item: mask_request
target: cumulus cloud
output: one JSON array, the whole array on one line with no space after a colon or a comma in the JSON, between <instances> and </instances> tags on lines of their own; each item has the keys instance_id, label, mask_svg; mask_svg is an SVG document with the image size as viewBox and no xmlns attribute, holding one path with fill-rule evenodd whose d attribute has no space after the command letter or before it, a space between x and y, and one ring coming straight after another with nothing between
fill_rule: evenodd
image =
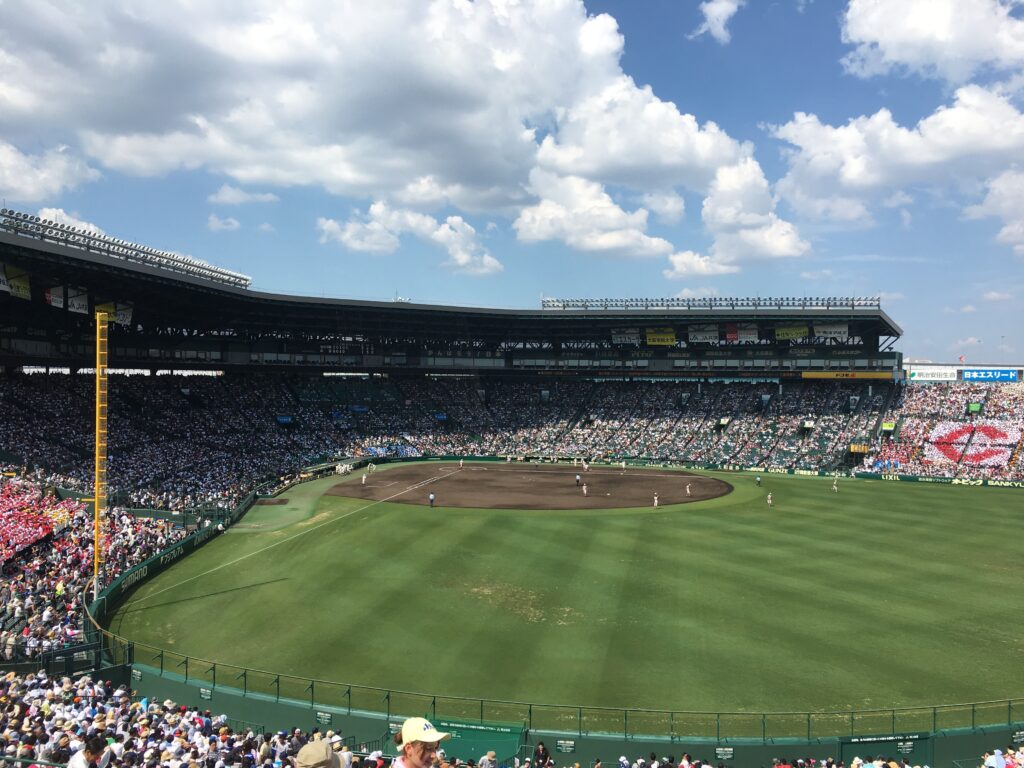
<instances>
[{"instance_id":1,"label":"cumulus cloud","mask_svg":"<svg viewBox=\"0 0 1024 768\"><path fill-rule=\"evenodd\" d=\"M753 152L751 146L734 140L712 121L701 125L693 115L681 113L675 104L658 99L649 86L638 88L628 76L620 75L591 96L583 99L570 108L559 122L557 134L546 136L540 144L537 159L542 166L566 175L580 175L610 183L639 188L684 186L699 190L705 189L720 165L734 163Z\"/></svg>"},{"instance_id":2,"label":"cumulus cloud","mask_svg":"<svg viewBox=\"0 0 1024 768\"><path fill-rule=\"evenodd\" d=\"M792 224L778 217L774 211L775 204L761 167L751 158L746 158L735 165L719 167L702 207L702 219L716 238L710 253L717 259L726 262L763 258L784 258L801 256L809 250L809 244L802 240Z\"/></svg>"},{"instance_id":3,"label":"cumulus cloud","mask_svg":"<svg viewBox=\"0 0 1024 768\"><path fill-rule=\"evenodd\" d=\"M98 173L66 147L62 146L35 155L23 153L16 147L0 138L0 196L14 202L31 203L51 198L82 183L100 178Z\"/></svg>"},{"instance_id":4,"label":"cumulus cloud","mask_svg":"<svg viewBox=\"0 0 1024 768\"><path fill-rule=\"evenodd\" d=\"M983 296L984 301L995 302L1008 301L1013 299L1013 295L1010 293L1002 291L988 291Z\"/></svg>"},{"instance_id":5,"label":"cumulus cloud","mask_svg":"<svg viewBox=\"0 0 1024 768\"><path fill-rule=\"evenodd\" d=\"M224 184L214 193L207 197L209 203L228 205L238 205L250 203L269 203L279 201L278 196L272 193L252 193L230 185Z\"/></svg>"},{"instance_id":6,"label":"cumulus cloud","mask_svg":"<svg viewBox=\"0 0 1024 768\"><path fill-rule=\"evenodd\" d=\"M257 231L263 234L268 234L272 233L276 231L274 226L268 222L263 222L257 226Z\"/></svg>"},{"instance_id":7,"label":"cumulus cloud","mask_svg":"<svg viewBox=\"0 0 1024 768\"><path fill-rule=\"evenodd\" d=\"M475 229L460 216L449 216L443 223L428 215L411 210L391 208L385 201L375 201L364 215L357 214L343 224L334 219L318 218L316 225L320 233L320 243L339 242L349 250L374 253L392 253L399 247L401 235L410 235L444 248L449 256L444 265L458 272L477 275L491 274L503 270L502 264L480 245Z\"/></svg>"},{"instance_id":8,"label":"cumulus cloud","mask_svg":"<svg viewBox=\"0 0 1024 768\"><path fill-rule=\"evenodd\" d=\"M855 118L840 126L825 125L814 114L796 113L792 121L772 129L773 135L789 144L787 175L777 183L777 192L804 215L844 222L865 222L870 220L869 204L878 197L882 203L899 204L901 197L893 192L913 184L958 184L967 179L983 179L1005 167L1007 157L1024 152L1024 116L1007 96L974 84L957 89L952 105L942 106L910 128L897 124L889 110L882 109L872 115Z\"/></svg>"},{"instance_id":9,"label":"cumulus cloud","mask_svg":"<svg viewBox=\"0 0 1024 768\"><path fill-rule=\"evenodd\" d=\"M973 219L988 217L999 217L1003 222L1003 226L997 235L997 241L1011 246L1017 255L1024 256L1024 172L1016 171L1007 171L989 180L986 196L981 203L969 207L964 211L967 217Z\"/></svg>"},{"instance_id":10,"label":"cumulus cloud","mask_svg":"<svg viewBox=\"0 0 1024 768\"><path fill-rule=\"evenodd\" d=\"M1014 70L1024 65L1024 22L1013 13L1018 0L850 0L842 22L843 41L856 47L842 59L846 70L863 78L895 71L910 72L958 83L965 82L981 70Z\"/></svg>"},{"instance_id":11,"label":"cumulus cloud","mask_svg":"<svg viewBox=\"0 0 1024 768\"><path fill-rule=\"evenodd\" d=\"M531 173L530 187L541 200L538 204L524 208L513 224L520 240L527 242L550 240L560 240L581 251L601 252L625 256L662 256L673 252L672 244L661 238L646 235L648 212L642 208L629 212L618 206L600 184L575 176L562 177L548 171L536 170Z\"/></svg>"},{"instance_id":12,"label":"cumulus cloud","mask_svg":"<svg viewBox=\"0 0 1024 768\"><path fill-rule=\"evenodd\" d=\"M663 270L664 277L668 279L680 279L695 276L711 276L735 273L739 271L739 266L720 262L692 251L685 251L669 255L670 268Z\"/></svg>"},{"instance_id":13,"label":"cumulus cloud","mask_svg":"<svg viewBox=\"0 0 1024 768\"><path fill-rule=\"evenodd\" d=\"M79 218L77 214L67 212L61 208L48 208L41 208L36 215L41 219L48 220L94 234L99 235L107 234L101 228L94 224Z\"/></svg>"},{"instance_id":14,"label":"cumulus cloud","mask_svg":"<svg viewBox=\"0 0 1024 768\"><path fill-rule=\"evenodd\" d=\"M672 190L667 192L653 192L644 194L642 199L645 206L654 213L660 221L670 224L678 223L683 217L685 210L685 203L682 197Z\"/></svg>"},{"instance_id":15,"label":"cumulus cloud","mask_svg":"<svg viewBox=\"0 0 1024 768\"><path fill-rule=\"evenodd\" d=\"M233 217L221 218L212 213L208 215L207 225L209 230L213 232L236 231L241 227L240 222Z\"/></svg>"},{"instance_id":16,"label":"cumulus cloud","mask_svg":"<svg viewBox=\"0 0 1024 768\"><path fill-rule=\"evenodd\" d=\"M699 9L705 19L689 37L694 38L706 33L711 35L717 42L724 45L730 42L731 36L727 26L729 22L739 9L745 4L745 0L706 0L700 4Z\"/></svg>"},{"instance_id":17,"label":"cumulus cloud","mask_svg":"<svg viewBox=\"0 0 1024 768\"><path fill-rule=\"evenodd\" d=\"M442 209L514 220L521 238L560 240L573 248L625 255L672 254L675 246L646 232L648 212L669 224L683 216L682 189L706 197L721 168L753 161L753 147L635 83L620 67L625 40L611 15L589 15L582 0L507 1L397 0L382 4L298 0L281 5L262 0L237 8L175 0L133 8L130 14L116 0L103 0L62 11L60 36L46 4L7 0L0 36L0 127L6 135L70 144L75 151L19 160L12 172L0 146L0 190L20 189L17 199L39 199L97 176L83 161L70 161L76 152L96 165L130 175L158 176L177 171L211 172L230 180L209 199L215 205L266 202L290 186L315 186L339 196L387 203L390 210L424 211ZM781 253L800 248L795 229L769 211L758 225L712 232L718 258L742 259L754 252ZM740 0L710 0L701 6L707 33L723 41ZM453 264L470 271L490 261L458 253L466 218L448 225ZM384 247L389 237L368 229L358 236L369 247ZM643 202L643 208L626 212L606 191ZM596 213L572 204L579 197L598 202ZM60 166L49 174L39 172L46 162Z\"/></svg>"}]
</instances>

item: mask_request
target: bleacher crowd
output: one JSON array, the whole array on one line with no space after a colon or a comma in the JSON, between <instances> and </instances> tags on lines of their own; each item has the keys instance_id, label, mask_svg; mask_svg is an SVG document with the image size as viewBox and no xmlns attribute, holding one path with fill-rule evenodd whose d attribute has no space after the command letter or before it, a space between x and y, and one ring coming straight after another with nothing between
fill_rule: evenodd
<instances>
[{"instance_id":1,"label":"bleacher crowd","mask_svg":"<svg viewBox=\"0 0 1024 768\"><path fill-rule=\"evenodd\" d=\"M254 727L233 727L228 717L189 703L150 699L126 686L90 677L51 677L42 672L20 676L12 672L0 677L0 753L5 757L82 768L93 764L99 768L271 768L385 768L393 763L381 750L353 752L348 739L330 730L290 728L272 733ZM580 763L559 763L540 743L529 758L505 757L499 762L494 750L480 756L458 755L447 743L433 754L432 766L441 768L580 768ZM652 754L631 759L621 755L613 768L702 768L725 764L685 754L680 758ZM771 768L847 768L844 762L831 758L775 758ZM982 757L983 768L1020 768L1024 763L1024 751L1011 748L1004 755L999 749ZM917 768L905 759L855 757L848 768ZM600 759L587 768L603 768Z\"/></svg>"},{"instance_id":2,"label":"bleacher crowd","mask_svg":"<svg viewBox=\"0 0 1024 768\"><path fill-rule=\"evenodd\" d=\"M938 476L1024 479L1024 385L962 383L897 385L848 382L673 382L572 379L498 380L453 377L390 379L262 373L211 377L115 377L111 382L109 483L127 506L182 510L201 504L232 508L253 486L318 461L331 461L341 456L376 457L443 455L582 456L805 470L836 470L850 466L850 444L870 446L862 468ZM23 465L22 474L59 487L85 490L91 485L92 383L90 376L14 374L0 378L0 448ZM880 432L885 421L897 423L892 433Z\"/></svg>"},{"instance_id":3,"label":"bleacher crowd","mask_svg":"<svg viewBox=\"0 0 1024 768\"><path fill-rule=\"evenodd\" d=\"M83 503L70 499L61 500L48 490L29 480L17 477L0 477L0 499L15 503L16 515L5 508L2 517L5 533L12 528L6 524L9 513L18 523L18 536L31 532L34 537L5 559L0 568L0 656L7 661L22 661L76 643L83 630L82 603L90 587L93 570L93 519ZM185 529L166 522L127 514L123 510L114 509L104 530L104 560L102 578L105 583L185 536ZM5 476L13 471L10 467L3 467Z\"/></svg>"}]
</instances>

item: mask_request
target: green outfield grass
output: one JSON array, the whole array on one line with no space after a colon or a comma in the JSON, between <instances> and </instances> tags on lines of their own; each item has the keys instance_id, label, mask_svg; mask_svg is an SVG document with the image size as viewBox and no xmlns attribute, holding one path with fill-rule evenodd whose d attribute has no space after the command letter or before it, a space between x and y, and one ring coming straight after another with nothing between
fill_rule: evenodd
<instances>
[{"instance_id":1,"label":"green outfield grass","mask_svg":"<svg viewBox=\"0 0 1024 768\"><path fill-rule=\"evenodd\" d=\"M111 631L140 642L209 660L340 682L443 694L561 704L722 711L838 710L975 701L1024 695L1021 658L1024 560L1018 552L1024 494L1008 489L842 480L836 495L828 478L763 475L764 487L756 488L752 474L721 474L736 490L724 498L678 507L594 512L439 509L321 496L336 478L312 482L287 491L288 505L253 508L242 524L141 587L111 620ZM774 510L763 502L767 491L774 493Z\"/></svg>"}]
</instances>

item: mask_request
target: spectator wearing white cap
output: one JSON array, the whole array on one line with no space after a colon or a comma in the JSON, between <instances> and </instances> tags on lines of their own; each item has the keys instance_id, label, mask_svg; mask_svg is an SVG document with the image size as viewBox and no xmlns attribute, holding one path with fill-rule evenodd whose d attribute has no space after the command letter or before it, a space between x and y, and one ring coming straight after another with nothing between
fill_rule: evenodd
<instances>
[{"instance_id":1,"label":"spectator wearing white cap","mask_svg":"<svg viewBox=\"0 0 1024 768\"><path fill-rule=\"evenodd\" d=\"M393 768L430 768L436 755L440 742L450 738L450 734L437 731L433 725L425 719L416 717L405 720L400 731L395 734L394 741L399 750L399 754L393 763Z\"/></svg>"}]
</instances>

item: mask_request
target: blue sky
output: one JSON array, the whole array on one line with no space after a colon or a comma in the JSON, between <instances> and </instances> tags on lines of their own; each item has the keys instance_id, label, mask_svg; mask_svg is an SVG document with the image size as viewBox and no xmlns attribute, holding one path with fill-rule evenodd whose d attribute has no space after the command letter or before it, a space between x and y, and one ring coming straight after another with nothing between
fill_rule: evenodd
<instances>
[{"instance_id":1,"label":"blue sky","mask_svg":"<svg viewBox=\"0 0 1024 768\"><path fill-rule=\"evenodd\" d=\"M1021 363L1024 355L1024 6L1016 0L706 0L397 0L384 4L311 0L250 2L222 8L181 2L133 5L102 0L82 6L2 0L6 22L0 30L0 193L7 205L196 257L252 276L257 289L312 295L533 308L541 297L883 295L883 306L907 331L900 348L911 358Z\"/></svg>"}]
</instances>

